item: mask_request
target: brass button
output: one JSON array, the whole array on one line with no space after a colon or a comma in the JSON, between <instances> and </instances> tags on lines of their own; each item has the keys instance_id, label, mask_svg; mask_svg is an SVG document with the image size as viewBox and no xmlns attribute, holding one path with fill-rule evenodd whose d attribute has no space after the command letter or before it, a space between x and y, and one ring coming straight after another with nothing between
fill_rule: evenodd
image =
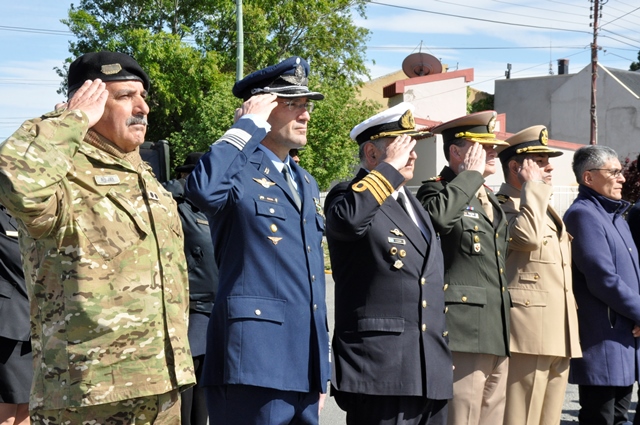
<instances>
[{"instance_id":1,"label":"brass button","mask_svg":"<svg viewBox=\"0 0 640 425\"><path fill-rule=\"evenodd\" d=\"M422 327L421 328L423 332L426 331L427 327L426 324L422 324Z\"/></svg>"},{"instance_id":2,"label":"brass button","mask_svg":"<svg viewBox=\"0 0 640 425\"><path fill-rule=\"evenodd\" d=\"M445 306L444 314L445 312L445 314L448 313L448 306Z\"/></svg>"},{"instance_id":3,"label":"brass button","mask_svg":"<svg viewBox=\"0 0 640 425\"><path fill-rule=\"evenodd\" d=\"M425 308L427 307L427 303L426 300L423 300L422 303L422 307Z\"/></svg>"},{"instance_id":4,"label":"brass button","mask_svg":"<svg viewBox=\"0 0 640 425\"><path fill-rule=\"evenodd\" d=\"M506 289L503 285L502 290L502 292L505 292L505 288Z\"/></svg>"},{"instance_id":5,"label":"brass button","mask_svg":"<svg viewBox=\"0 0 640 425\"><path fill-rule=\"evenodd\" d=\"M526 302L525 300L525 305L528 306L530 305L530 301L528 299Z\"/></svg>"},{"instance_id":6,"label":"brass button","mask_svg":"<svg viewBox=\"0 0 640 425\"><path fill-rule=\"evenodd\" d=\"M273 214L275 213L275 209L274 208L270 208L269 211L272 215Z\"/></svg>"},{"instance_id":7,"label":"brass button","mask_svg":"<svg viewBox=\"0 0 640 425\"><path fill-rule=\"evenodd\" d=\"M534 277L535 280L538 280L539 279L539 275L537 273Z\"/></svg>"},{"instance_id":8,"label":"brass button","mask_svg":"<svg viewBox=\"0 0 640 425\"><path fill-rule=\"evenodd\" d=\"M425 285L426 281L426 280L423 276L420 280L420 284L423 285Z\"/></svg>"},{"instance_id":9,"label":"brass button","mask_svg":"<svg viewBox=\"0 0 640 425\"><path fill-rule=\"evenodd\" d=\"M445 284L443 288L444 292L445 291L447 290L449 285L447 284Z\"/></svg>"},{"instance_id":10,"label":"brass button","mask_svg":"<svg viewBox=\"0 0 640 425\"><path fill-rule=\"evenodd\" d=\"M444 331L442 334L443 337L447 337L448 335L448 331Z\"/></svg>"},{"instance_id":11,"label":"brass button","mask_svg":"<svg viewBox=\"0 0 640 425\"><path fill-rule=\"evenodd\" d=\"M543 245L547 245L548 241L546 240L544 240L543 243Z\"/></svg>"},{"instance_id":12,"label":"brass button","mask_svg":"<svg viewBox=\"0 0 640 425\"><path fill-rule=\"evenodd\" d=\"M462 296L461 298L462 302L465 302L466 303L468 298L466 297L468 296Z\"/></svg>"},{"instance_id":13,"label":"brass button","mask_svg":"<svg viewBox=\"0 0 640 425\"><path fill-rule=\"evenodd\" d=\"M278 228L276 224L271 224L270 229L273 233L277 232Z\"/></svg>"},{"instance_id":14,"label":"brass button","mask_svg":"<svg viewBox=\"0 0 640 425\"><path fill-rule=\"evenodd\" d=\"M391 255L395 255L398 251L396 247L391 247L390 252Z\"/></svg>"},{"instance_id":15,"label":"brass button","mask_svg":"<svg viewBox=\"0 0 640 425\"><path fill-rule=\"evenodd\" d=\"M499 256L500 256L500 252L498 249L497 254Z\"/></svg>"},{"instance_id":16,"label":"brass button","mask_svg":"<svg viewBox=\"0 0 640 425\"><path fill-rule=\"evenodd\" d=\"M406 257L406 251L404 250L400 250L399 252L399 256L402 258Z\"/></svg>"},{"instance_id":17,"label":"brass button","mask_svg":"<svg viewBox=\"0 0 640 425\"><path fill-rule=\"evenodd\" d=\"M477 225L475 225L474 228L475 232L476 231L479 229Z\"/></svg>"},{"instance_id":18,"label":"brass button","mask_svg":"<svg viewBox=\"0 0 640 425\"><path fill-rule=\"evenodd\" d=\"M261 310L257 309L255 311L255 315L258 316L262 315L261 314Z\"/></svg>"},{"instance_id":19,"label":"brass button","mask_svg":"<svg viewBox=\"0 0 640 425\"><path fill-rule=\"evenodd\" d=\"M476 234L474 237L474 242L479 242L480 240L480 239Z\"/></svg>"},{"instance_id":20,"label":"brass button","mask_svg":"<svg viewBox=\"0 0 640 425\"><path fill-rule=\"evenodd\" d=\"M503 268L500 268L500 273L503 274Z\"/></svg>"},{"instance_id":21,"label":"brass button","mask_svg":"<svg viewBox=\"0 0 640 425\"><path fill-rule=\"evenodd\" d=\"M496 236L496 240L499 236L499 233L496 233L495 238Z\"/></svg>"}]
</instances>

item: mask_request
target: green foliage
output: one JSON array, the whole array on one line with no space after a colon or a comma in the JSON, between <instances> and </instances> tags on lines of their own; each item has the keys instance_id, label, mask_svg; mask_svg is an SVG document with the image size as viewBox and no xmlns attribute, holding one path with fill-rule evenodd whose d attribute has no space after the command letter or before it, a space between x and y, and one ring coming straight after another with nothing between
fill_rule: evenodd
<instances>
[{"instance_id":1,"label":"green foliage","mask_svg":"<svg viewBox=\"0 0 640 425\"><path fill-rule=\"evenodd\" d=\"M68 44L72 55L57 72L65 81L69 65L74 58L86 52L104 50L118 51L132 55L150 75L151 85L148 101L151 109L147 140L168 139L171 148L172 170L190 151L204 151L232 125L234 111L241 103L231 93L236 67L236 15L235 2L218 0L81 0L78 6L72 5L67 19L62 20L78 38ZM310 62L312 71L311 80L328 98L319 103L310 123L307 148L301 153L301 162L317 179L322 188L327 188L332 180L349 177L357 160L357 146L347 137L351 128L374 112L373 104L354 100L357 80L368 74L364 62L364 51L369 32L352 24L352 11L364 17L366 0L320 0L305 3L288 0L243 0L244 52L244 69L246 74L294 55L302 56ZM62 82L59 92L64 93L66 82Z\"/></svg>"},{"instance_id":2,"label":"green foliage","mask_svg":"<svg viewBox=\"0 0 640 425\"><path fill-rule=\"evenodd\" d=\"M489 110L494 110L494 95L486 94L486 96L474 102L468 103L468 114Z\"/></svg>"}]
</instances>

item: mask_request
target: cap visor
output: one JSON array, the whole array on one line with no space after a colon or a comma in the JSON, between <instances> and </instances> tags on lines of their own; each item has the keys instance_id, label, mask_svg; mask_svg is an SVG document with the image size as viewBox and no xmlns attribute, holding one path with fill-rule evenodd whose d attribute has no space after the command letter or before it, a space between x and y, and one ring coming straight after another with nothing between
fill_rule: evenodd
<instances>
[{"instance_id":1,"label":"cap visor","mask_svg":"<svg viewBox=\"0 0 640 425\"><path fill-rule=\"evenodd\" d=\"M306 93L275 93L278 97L287 98L300 98L305 97L312 100L323 100L325 96L322 94L318 92L308 92Z\"/></svg>"}]
</instances>

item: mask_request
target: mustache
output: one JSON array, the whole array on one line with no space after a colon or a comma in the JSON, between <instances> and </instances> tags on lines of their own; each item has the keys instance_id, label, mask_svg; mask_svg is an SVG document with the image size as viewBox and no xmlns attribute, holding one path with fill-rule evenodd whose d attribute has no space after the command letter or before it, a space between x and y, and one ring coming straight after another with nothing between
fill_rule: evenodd
<instances>
[{"instance_id":1,"label":"mustache","mask_svg":"<svg viewBox=\"0 0 640 425\"><path fill-rule=\"evenodd\" d=\"M137 125L141 124L147 126L148 126L148 122L146 117L142 116L132 116L128 118L126 122L126 126Z\"/></svg>"}]
</instances>

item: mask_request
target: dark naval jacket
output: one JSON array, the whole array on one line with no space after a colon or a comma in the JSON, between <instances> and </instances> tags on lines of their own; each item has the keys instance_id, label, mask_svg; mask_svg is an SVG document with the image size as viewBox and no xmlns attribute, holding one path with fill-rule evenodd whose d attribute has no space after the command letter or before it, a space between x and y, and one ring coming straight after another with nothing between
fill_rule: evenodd
<instances>
[{"instance_id":1,"label":"dark naval jacket","mask_svg":"<svg viewBox=\"0 0 640 425\"><path fill-rule=\"evenodd\" d=\"M30 340L30 307L18 242L18 231L17 222L1 204L0 207L0 337L25 342Z\"/></svg>"},{"instance_id":2,"label":"dark naval jacket","mask_svg":"<svg viewBox=\"0 0 640 425\"><path fill-rule=\"evenodd\" d=\"M200 313L211 314L218 286L218 269L214 259L214 253L209 224L206 215L191 203L185 196L184 191L185 179L174 179L162 184L172 195L177 204L181 220L185 244L184 250L187 263L189 278L189 287L190 309Z\"/></svg>"},{"instance_id":3,"label":"dark naval jacket","mask_svg":"<svg viewBox=\"0 0 640 425\"><path fill-rule=\"evenodd\" d=\"M505 271L505 260L507 252L508 234L506 217L493 193L487 189L488 198L494 209L494 224L490 221L476 195L485 180L478 171L464 171L457 175L446 165L439 177L424 182L416 195L430 215L434 226L441 236L445 267L445 301L448 307L447 324L449 331L449 346L452 351L461 352L491 354L501 356L509 355L509 309L511 305Z\"/></svg>"},{"instance_id":4,"label":"dark naval jacket","mask_svg":"<svg viewBox=\"0 0 640 425\"><path fill-rule=\"evenodd\" d=\"M207 215L211 227L216 261L219 271L219 286L208 330L207 347L203 373L203 385L241 384L300 392L325 391L330 374L328 329L325 295L324 257L322 247L324 222L317 183L311 175L292 161L290 166L298 177L302 208L298 209L284 177L258 146L268 132L249 117L242 117L210 148L187 179L186 196Z\"/></svg>"},{"instance_id":5,"label":"dark naval jacket","mask_svg":"<svg viewBox=\"0 0 640 425\"><path fill-rule=\"evenodd\" d=\"M335 285L335 329L332 348L335 361L332 386L343 392L379 395L406 396L421 396L433 399L447 399L452 397L452 359L447 344L447 331L445 325L442 254L439 240L428 216L415 197L406 190L407 198L427 232L425 236L391 194L390 187L397 188L404 180L403 176L389 164L381 163L372 173L379 173L367 183L368 172L362 168L353 181L340 183L331 190L325 201L325 211L327 219L327 236ZM360 190L368 184L374 185L383 179L389 182L386 194L384 185L370 190Z\"/></svg>"}]
</instances>

